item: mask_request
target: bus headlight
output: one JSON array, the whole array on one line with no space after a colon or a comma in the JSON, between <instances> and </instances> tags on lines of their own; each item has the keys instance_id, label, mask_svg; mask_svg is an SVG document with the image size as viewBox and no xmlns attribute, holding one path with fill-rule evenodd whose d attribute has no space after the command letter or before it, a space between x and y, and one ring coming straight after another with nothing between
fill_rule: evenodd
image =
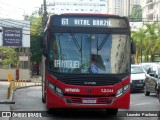
<instances>
[{"instance_id":1,"label":"bus headlight","mask_svg":"<svg viewBox=\"0 0 160 120\"><path fill-rule=\"evenodd\" d=\"M59 96L63 96L63 94L62 90L58 87L57 86L55 92L56 90L56 92Z\"/></svg>"},{"instance_id":2,"label":"bus headlight","mask_svg":"<svg viewBox=\"0 0 160 120\"><path fill-rule=\"evenodd\" d=\"M123 88L119 88L121 89L118 89L116 96L117 97L121 96L123 93Z\"/></svg>"},{"instance_id":3,"label":"bus headlight","mask_svg":"<svg viewBox=\"0 0 160 120\"><path fill-rule=\"evenodd\" d=\"M127 85L123 87L123 93L127 91L130 87L130 84L127 84Z\"/></svg>"},{"instance_id":4,"label":"bus headlight","mask_svg":"<svg viewBox=\"0 0 160 120\"><path fill-rule=\"evenodd\" d=\"M48 81L48 85L51 90L55 93L60 96L63 96L63 91L58 87L49 82Z\"/></svg>"},{"instance_id":5,"label":"bus headlight","mask_svg":"<svg viewBox=\"0 0 160 120\"><path fill-rule=\"evenodd\" d=\"M49 88L53 91L55 91L55 86L49 82L48 83Z\"/></svg>"},{"instance_id":6,"label":"bus headlight","mask_svg":"<svg viewBox=\"0 0 160 120\"><path fill-rule=\"evenodd\" d=\"M123 87L117 90L116 97L118 97L125 93L130 87L130 84L128 84Z\"/></svg>"}]
</instances>

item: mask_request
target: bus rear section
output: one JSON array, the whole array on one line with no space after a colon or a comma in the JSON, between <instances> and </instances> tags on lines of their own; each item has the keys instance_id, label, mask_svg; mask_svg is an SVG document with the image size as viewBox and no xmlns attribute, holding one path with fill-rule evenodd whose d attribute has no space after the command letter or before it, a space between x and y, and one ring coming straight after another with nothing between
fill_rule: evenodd
<instances>
[{"instance_id":1,"label":"bus rear section","mask_svg":"<svg viewBox=\"0 0 160 120\"><path fill-rule=\"evenodd\" d=\"M50 17L45 33L44 46L44 54L45 58L43 62L44 70L43 74L42 91L42 98L43 102L46 102L46 106L48 110L53 109L62 108L96 108L105 109L109 112L113 114L117 114L118 109L129 109L130 97L130 69L131 47L130 34L129 23L127 19L122 17L117 16L101 15L54 15Z\"/></svg>"}]
</instances>

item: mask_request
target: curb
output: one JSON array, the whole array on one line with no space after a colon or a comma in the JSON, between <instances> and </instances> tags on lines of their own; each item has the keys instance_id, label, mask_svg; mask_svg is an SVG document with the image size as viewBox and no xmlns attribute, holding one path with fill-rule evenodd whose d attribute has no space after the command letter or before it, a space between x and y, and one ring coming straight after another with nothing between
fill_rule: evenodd
<instances>
[{"instance_id":1,"label":"curb","mask_svg":"<svg viewBox=\"0 0 160 120\"><path fill-rule=\"evenodd\" d=\"M9 102L14 102L13 99L13 95L16 90L21 89L28 88L29 87L42 86L40 85L31 85L29 86L25 86L17 88L16 88L13 90L12 90L9 98ZM11 120L11 117L7 117L2 120ZM10 105L8 105L9 109L10 112L11 110L11 109ZM0 120L1 120L1 119L0 118Z\"/></svg>"},{"instance_id":2,"label":"curb","mask_svg":"<svg viewBox=\"0 0 160 120\"><path fill-rule=\"evenodd\" d=\"M19 89L28 88L29 87L42 86L40 85L31 85L29 86L25 86L17 88L16 87L13 91L12 89L9 99L9 101L13 101L13 97L14 91L18 90Z\"/></svg>"}]
</instances>

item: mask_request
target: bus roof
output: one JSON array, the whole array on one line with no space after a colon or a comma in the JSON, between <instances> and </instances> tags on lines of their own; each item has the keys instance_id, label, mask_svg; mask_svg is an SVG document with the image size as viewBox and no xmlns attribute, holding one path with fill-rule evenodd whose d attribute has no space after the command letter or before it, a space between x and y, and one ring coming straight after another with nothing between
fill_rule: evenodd
<instances>
[{"instance_id":1,"label":"bus roof","mask_svg":"<svg viewBox=\"0 0 160 120\"><path fill-rule=\"evenodd\" d=\"M113 14L101 14L87 13L66 13L62 14L56 14L50 15L50 17L57 16L87 16L90 17L88 16L99 17L121 17L121 16ZM125 18L127 18L126 16Z\"/></svg>"}]
</instances>

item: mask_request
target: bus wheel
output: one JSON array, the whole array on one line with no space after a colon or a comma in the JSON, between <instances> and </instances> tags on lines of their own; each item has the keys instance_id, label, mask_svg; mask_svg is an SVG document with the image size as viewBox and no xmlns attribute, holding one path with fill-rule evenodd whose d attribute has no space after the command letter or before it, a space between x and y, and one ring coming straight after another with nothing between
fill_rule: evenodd
<instances>
[{"instance_id":1,"label":"bus wheel","mask_svg":"<svg viewBox=\"0 0 160 120\"><path fill-rule=\"evenodd\" d=\"M42 96L42 102L45 103L46 103L44 96L43 98Z\"/></svg>"},{"instance_id":2,"label":"bus wheel","mask_svg":"<svg viewBox=\"0 0 160 120\"><path fill-rule=\"evenodd\" d=\"M46 103L46 94L44 89L42 85L42 102L45 103Z\"/></svg>"},{"instance_id":3,"label":"bus wheel","mask_svg":"<svg viewBox=\"0 0 160 120\"><path fill-rule=\"evenodd\" d=\"M144 85L144 86L144 92L145 96L149 96L150 94L149 90L148 92L147 89L146 85Z\"/></svg>"},{"instance_id":4,"label":"bus wheel","mask_svg":"<svg viewBox=\"0 0 160 120\"><path fill-rule=\"evenodd\" d=\"M109 108L107 109L106 110L106 114L109 115L116 115L118 112L118 108Z\"/></svg>"}]
</instances>

